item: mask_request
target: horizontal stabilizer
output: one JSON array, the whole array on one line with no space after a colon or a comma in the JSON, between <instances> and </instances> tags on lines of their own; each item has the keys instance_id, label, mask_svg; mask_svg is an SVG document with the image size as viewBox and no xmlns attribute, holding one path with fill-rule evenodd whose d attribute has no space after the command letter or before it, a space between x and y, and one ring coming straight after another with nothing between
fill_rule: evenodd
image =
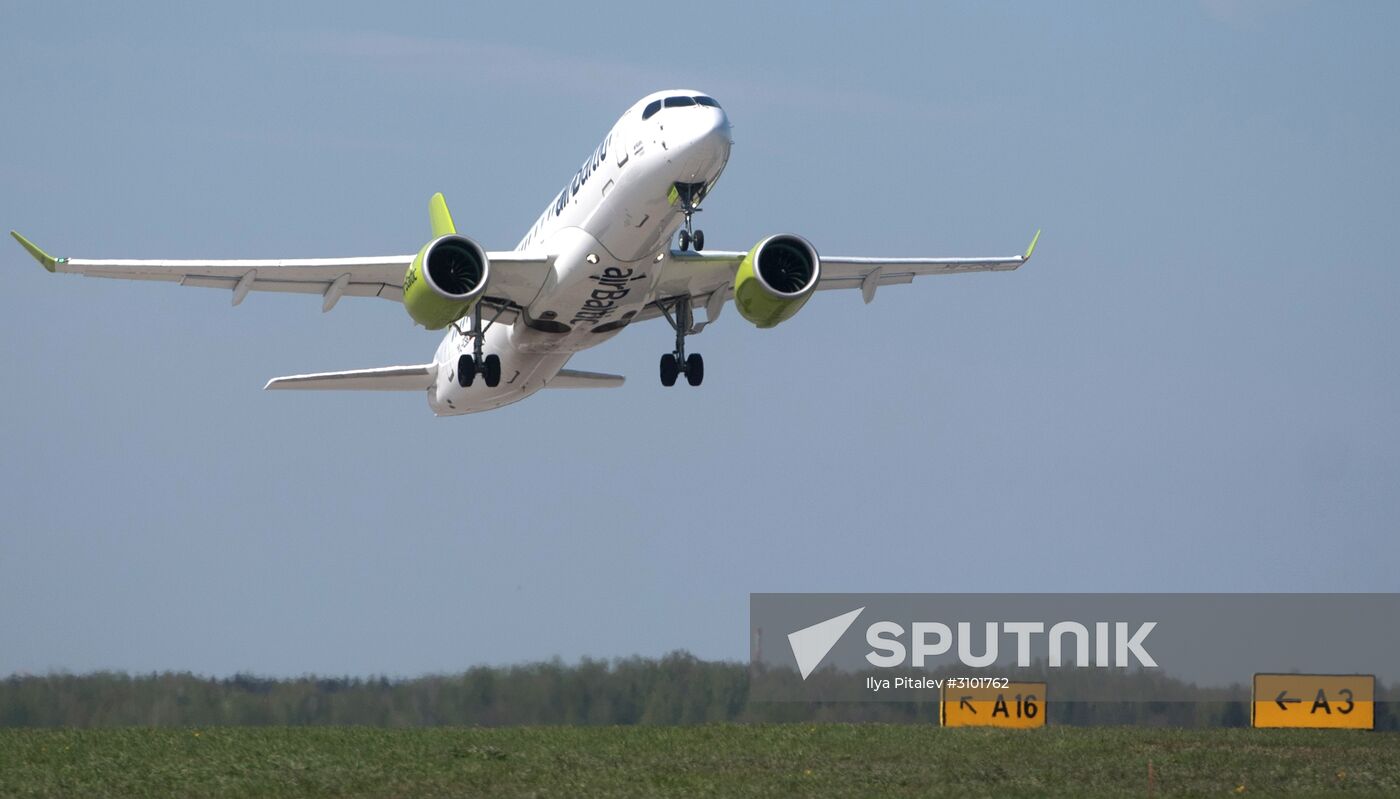
<instances>
[{"instance_id":1,"label":"horizontal stabilizer","mask_svg":"<svg viewBox=\"0 0 1400 799\"><path fill-rule=\"evenodd\" d=\"M546 388L608 388L622 386L625 380L624 376L576 370L562 369L546 383Z\"/></svg>"},{"instance_id":2,"label":"horizontal stabilizer","mask_svg":"<svg viewBox=\"0 0 1400 799\"><path fill-rule=\"evenodd\" d=\"M437 364L430 364L385 367L369 369L275 377L266 384L265 390L283 389L300 390L422 391L433 385L436 376Z\"/></svg>"}]
</instances>

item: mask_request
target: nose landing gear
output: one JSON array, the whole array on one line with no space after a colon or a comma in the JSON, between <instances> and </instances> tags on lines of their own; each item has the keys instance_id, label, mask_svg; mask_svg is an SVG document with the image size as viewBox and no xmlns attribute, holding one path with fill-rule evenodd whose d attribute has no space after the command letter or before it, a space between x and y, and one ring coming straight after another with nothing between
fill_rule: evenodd
<instances>
[{"instance_id":1,"label":"nose landing gear","mask_svg":"<svg viewBox=\"0 0 1400 799\"><path fill-rule=\"evenodd\" d=\"M704 247L704 234L703 230L691 230L692 225L691 214L687 212L686 216L685 227L680 231L678 239L678 246L681 251L685 251L693 244L695 251L698 252L702 251ZM701 210L697 208L692 210L695 211Z\"/></svg>"},{"instance_id":2,"label":"nose landing gear","mask_svg":"<svg viewBox=\"0 0 1400 799\"><path fill-rule=\"evenodd\" d=\"M660 365L660 378L663 386L670 387L675 384L679 375L684 374L689 385L698 386L702 384L704 373L703 357L699 353L685 354L685 336L692 329L693 318L690 297L686 296L678 299L674 304L674 315L664 304L660 306L664 316L676 332L676 345L674 351L661 356Z\"/></svg>"},{"instance_id":3,"label":"nose landing gear","mask_svg":"<svg viewBox=\"0 0 1400 799\"><path fill-rule=\"evenodd\" d=\"M674 188L677 197L676 201L684 215L684 226L679 235L678 246L681 251L686 251L693 245L695 251L700 253L704 248L704 230L694 230L692 216L701 210L697 205L704 188L704 183L689 184L685 183L675 183Z\"/></svg>"}]
</instances>

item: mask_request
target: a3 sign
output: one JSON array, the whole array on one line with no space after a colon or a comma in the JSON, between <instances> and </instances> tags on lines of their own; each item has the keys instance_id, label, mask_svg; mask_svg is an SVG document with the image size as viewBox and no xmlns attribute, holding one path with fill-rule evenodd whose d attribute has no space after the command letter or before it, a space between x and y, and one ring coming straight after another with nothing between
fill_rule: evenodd
<instances>
[{"instance_id":1,"label":"a3 sign","mask_svg":"<svg viewBox=\"0 0 1400 799\"><path fill-rule=\"evenodd\" d=\"M1271 674L1258 673L1253 678L1252 723L1255 728L1335 728L1374 729L1375 676L1370 675Z\"/></svg>"}]
</instances>

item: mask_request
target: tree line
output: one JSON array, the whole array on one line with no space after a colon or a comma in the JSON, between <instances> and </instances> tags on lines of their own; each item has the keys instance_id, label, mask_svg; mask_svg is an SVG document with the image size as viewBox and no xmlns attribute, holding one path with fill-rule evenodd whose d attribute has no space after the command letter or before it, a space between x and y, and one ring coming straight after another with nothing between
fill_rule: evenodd
<instances>
[{"instance_id":1,"label":"tree line","mask_svg":"<svg viewBox=\"0 0 1400 799\"><path fill-rule=\"evenodd\" d=\"M400 679L307 677L276 679L240 674L220 679L184 673L125 674L112 672L11 676L0 681L0 727L212 726L219 725L309 725L438 726L698 724L715 722L768 723L815 721L934 723L939 711L935 702L771 702L750 700L751 668L748 664L700 660L684 652L659 658L585 659L574 665L556 661L499 667L476 667L459 674ZM1248 701L1219 699L1220 692L1200 692L1201 701L1133 702L1055 702L1052 688L1046 719L1052 724L1137 724L1183 726L1248 726ZM1397 729L1397 721L1386 703L1377 702L1376 729ZM1133 695L1136 680L1162 681L1160 674L1122 676L1124 696ZM1193 687L1179 683L1173 696L1190 697Z\"/></svg>"}]
</instances>

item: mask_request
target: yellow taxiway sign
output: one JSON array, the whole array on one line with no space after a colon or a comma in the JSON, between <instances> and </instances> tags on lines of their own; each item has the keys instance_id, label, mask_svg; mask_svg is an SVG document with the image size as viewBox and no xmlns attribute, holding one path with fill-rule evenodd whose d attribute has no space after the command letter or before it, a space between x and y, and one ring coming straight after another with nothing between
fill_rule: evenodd
<instances>
[{"instance_id":1,"label":"yellow taxiway sign","mask_svg":"<svg viewBox=\"0 0 1400 799\"><path fill-rule=\"evenodd\" d=\"M1046 726L1045 708L1047 684L1043 682L1003 682L996 685L960 688L955 678L944 681L940 705L940 724L945 727L988 726L1019 728L1036 728Z\"/></svg>"},{"instance_id":2,"label":"yellow taxiway sign","mask_svg":"<svg viewBox=\"0 0 1400 799\"><path fill-rule=\"evenodd\" d=\"M1259 674L1253 676L1252 725L1257 728L1332 728L1373 729L1375 681L1374 675Z\"/></svg>"}]
</instances>

